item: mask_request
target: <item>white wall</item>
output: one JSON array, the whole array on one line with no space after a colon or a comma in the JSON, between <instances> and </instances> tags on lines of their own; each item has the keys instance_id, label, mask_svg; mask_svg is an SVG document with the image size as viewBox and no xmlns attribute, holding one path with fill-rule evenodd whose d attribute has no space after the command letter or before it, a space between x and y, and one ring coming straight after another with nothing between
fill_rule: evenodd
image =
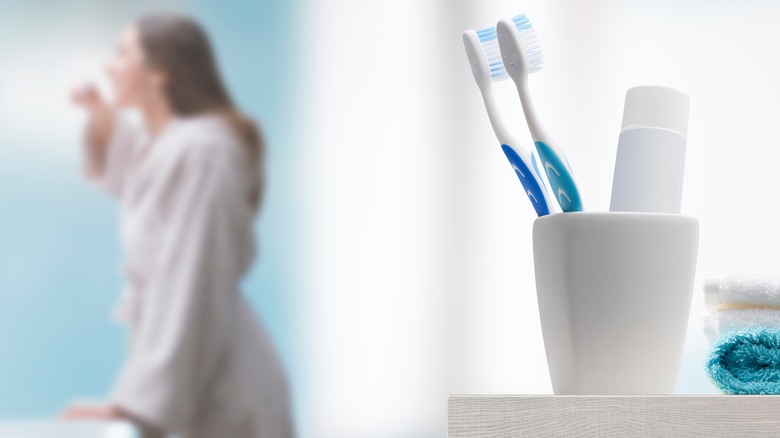
<instances>
[{"instance_id":1,"label":"white wall","mask_svg":"<svg viewBox=\"0 0 780 438\"><path fill-rule=\"evenodd\" d=\"M780 7L767 2L588 1L565 0L491 1L383 2L312 0L302 12L308 33L300 41L302 64L311 66L304 88L308 106L301 149L307 217L303 267L306 271L307 297L304 307L309 354L311 395L301 421L313 437L441 436L445 429L445 405L447 393L548 393L550 388L536 304L531 247L532 210L493 137L462 51L460 34L465 28L489 25L498 18L525 12L536 24L546 59L545 70L531 78L532 91L548 128L566 148L589 210L607 210L625 89L640 84L666 85L686 91L692 98L684 212L701 218L700 264L679 392L713 393L702 367L706 347L698 319L703 311L700 287L705 277L724 272L775 273L778 265L780 199L774 194L780 183L776 172L778 135L772 121L778 118L780 64L773 52L780 42ZM511 84L497 86L519 138L531 144Z\"/></svg>"},{"instance_id":2,"label":"white wall","mask_svg":"<svg viewBox=\"0 0 780 438\"><path fill-rule=\"evenodd\" d=\"M409 0L388 3L313 1L306 9L309 34L305 41L302 65L311 67L305 94L310 103L305 125L304 164L308 185L304 195L308 203L305 268L309 270L305 319L311 345L310 407L301 422L312 437L406 436L440 433L448 370L447 365L451 307L448 303L456 292L449 274L460 246L447 241L452 235L447 223L455 196L447 151L455 152L451 130L445 128L452 114L441 105L441 56L432 52L441 46L434 19L442 9Z\"/></svg>"}]
</instances>

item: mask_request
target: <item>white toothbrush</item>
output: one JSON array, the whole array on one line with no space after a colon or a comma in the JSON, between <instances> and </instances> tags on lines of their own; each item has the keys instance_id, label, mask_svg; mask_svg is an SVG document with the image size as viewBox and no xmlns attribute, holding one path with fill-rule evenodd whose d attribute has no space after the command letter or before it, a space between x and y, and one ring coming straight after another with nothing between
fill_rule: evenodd
<instances>
[{"instance_id":1,"label":"white toothbrush","mask_svg":"<svg viewBox=\"0 0 780 438\"><path fill-rule=\"evenodd\" d=\"M581 198L572 172L563 150L550 137L541 125L530 97L527 80L529 74L541 70L543 58L537 36L528 18L521 14L510 20L504 19L499 21L496 27L497 37L504 68L516 84L528 126L554 193L562 210L566 212L582 210Z\"/></svg>"},{"instance_id":2,"label":"white toothbrush","mask_svg":"<svg viewBox=\"0 0 780 438\"><path fill-rule=\"evenodd\" d=\"M475 80L479 88L494 132L514 170L521 182L538 216L543 216L556 211L555 203L551 202L544 181L539 172L533 152L521 146L510 133L499 115L493 94L492 81L504 80L508 78L501 59L496 37L496 30L493 26L479 31L467 30L463 35L464 44Z\"/></svg>"}]
</instances>

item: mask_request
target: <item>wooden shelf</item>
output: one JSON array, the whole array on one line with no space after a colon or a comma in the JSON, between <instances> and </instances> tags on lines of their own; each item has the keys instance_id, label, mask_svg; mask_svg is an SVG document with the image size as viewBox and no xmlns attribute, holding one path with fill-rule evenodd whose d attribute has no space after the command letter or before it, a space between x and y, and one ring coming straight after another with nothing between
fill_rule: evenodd
<instances>
[{"instance_id":1,"label":"wooden shelf","mask_svg":"<svg viewBox=\"0 0 780 438\"><path fill-rule=\"evenodd\" d=\"M780 396L729 396L723 395L627 396L477 395L451 395L448 400L448 438L584 437L621 438L646 437L780 437Z\"/></svg>"}]
</instances>

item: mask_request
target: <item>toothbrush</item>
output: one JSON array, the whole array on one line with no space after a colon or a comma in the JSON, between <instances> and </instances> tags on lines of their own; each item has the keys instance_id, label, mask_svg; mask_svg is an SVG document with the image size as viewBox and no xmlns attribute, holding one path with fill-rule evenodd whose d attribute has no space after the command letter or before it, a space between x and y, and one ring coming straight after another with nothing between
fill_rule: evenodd
<instances>
[{"instance_id":1,"label":"toothbrush","mask_svg":"<svg viewBox=\"0 0 780 438\"><path fill-rule=\"evenodd\" d=\"M463 35L464 46L471 66L472 73L479 88L486 108L491 125L504 153L522 184L538 216L544 216L556 211L555 203L551 202L544 181L540 175L533 152L523 147L512 136L499 116L493 93L492 81L504 80L508 78L501 59L496 37L496 31L493 26L479 31L467 30Z\"/></svg>"},{"instance_id":2,"label":"toothbrush","mask_svg":"<svg viewBox=\"0 0 780 438\"><path fill-rule=\"evenodd\" d=\"M504 19L499 21L496 27L498 43L504 67L507 73L515 82L525 115L526 121L553 191L563 212L582 211L582 204L579 192L570 166L563 150L550 137L541 124L530 97L527 79L529 74L541 70L543 57L536 33L527 17L521 14L510 20Z\"/></svg>"}]
</instances>

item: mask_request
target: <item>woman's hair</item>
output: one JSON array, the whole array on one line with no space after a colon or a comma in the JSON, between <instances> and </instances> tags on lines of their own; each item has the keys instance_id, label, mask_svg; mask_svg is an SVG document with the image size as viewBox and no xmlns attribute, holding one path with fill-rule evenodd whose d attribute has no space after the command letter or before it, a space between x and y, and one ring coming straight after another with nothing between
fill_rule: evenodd
<instances>
[{"instance_id":1,"label":"woman's hair","mask_svg":"<svg viewBox=\"0 0 780 438\"><path fill-rule=\"evenodd\" d=\"M167 75L166 87L164 91L174 113L185 116L207 113L218 113L225 119L248 149L251 160L253 181L250 200L255 209L259 208L262 196L262 162L264 151L264 144L262 136L255 122L240 112L235 106L220 76L208 36L201 26L191 18L175 14L155 14L142 17L137 22L141 44L145 53L147 62Z\"/></svg>"}]
</instances>

